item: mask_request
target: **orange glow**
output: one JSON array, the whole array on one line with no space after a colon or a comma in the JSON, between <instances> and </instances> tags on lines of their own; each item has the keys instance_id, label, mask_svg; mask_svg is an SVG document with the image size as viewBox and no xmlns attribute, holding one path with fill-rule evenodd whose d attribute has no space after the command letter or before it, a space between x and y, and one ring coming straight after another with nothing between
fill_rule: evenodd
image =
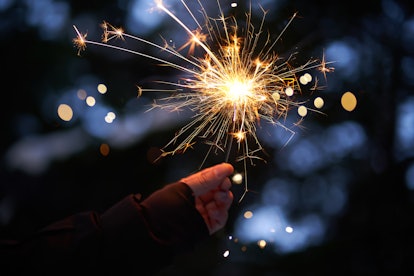
<instances>
[{"instance_id":1,"label":"orange glow","mask_svg":"<svg viewBox=\"0 0 414 276\"><path fill-rule=\"evenodd\" d=\"M352 92L346 92L342 95L341 100L341 104L344 109L350 112L354 110L355 109L357 104L357 100L355 96Z\"/></svg>"},{"instance_id":2,"label":"orange glow","mask_svg":"<svg viewBox=\"0 0 414 276\"><path fill-rule=\"evenodd\" d=\"M100 145L100 149L99 149L101 154L104 156L105 156L109 155L110 149L109 145L105 143L104 143Z\"/></svg>"},{"instance_id":3,"label":"orange glow","mask_svg":"<svg viewBox=\"0 0 414 276\"><path fill-rule=\"evenodd\" d=\"M69 105L65 104L60 104L57 111L58 115L62 120L66 121L70 121L72 119L73 115L73 111L71 107Z\"/></svg>"}]
</instances>

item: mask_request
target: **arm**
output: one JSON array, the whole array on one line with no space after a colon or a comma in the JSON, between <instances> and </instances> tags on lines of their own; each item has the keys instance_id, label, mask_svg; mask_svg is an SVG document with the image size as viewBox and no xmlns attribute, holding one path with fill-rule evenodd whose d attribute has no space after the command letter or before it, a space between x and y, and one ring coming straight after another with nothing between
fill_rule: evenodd
<instances>
[{"instance_id":1,"label":"arm","mask_svg":"<svg viewBox=\"0 0 414 276\"><path fill-rule=\"evenodd\" d=\"M130 195L125 198L101 215L95 212L87 212L74 215L48 226L26 240L2 242L0 250L1 256L5 256L5 265L14 270L25 270L32 273L37 270L42 271L50 270L55 271L88 271L95 272L130 267L137 267L137 271L148 271L154 268L158 270L171 262L174 255L182 251L190 250L199 241L207 237L223 226L227 217L227 211L232 199L232 195L228 188L229 181L226 177L233 171L230 165L220 175L220 170L224 165L218 165L218 174L210 168L166 186L150 195L147 199L140 201L138 196ZM154 259L159 266L153 267ZM223 200L223 193L229 196ZM217 216L219 211L226 214ZM215 217L209 217L209 212Z\"/></svg>"}]
</instances>

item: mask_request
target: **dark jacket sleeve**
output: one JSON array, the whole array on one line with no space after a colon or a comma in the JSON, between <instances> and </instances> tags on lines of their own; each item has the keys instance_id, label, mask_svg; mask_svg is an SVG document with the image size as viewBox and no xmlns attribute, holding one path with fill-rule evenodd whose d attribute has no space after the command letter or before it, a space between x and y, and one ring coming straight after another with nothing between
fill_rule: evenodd
<instances>
[{"instance_id":1,"label":"dark jacket sleeve","mask_svg":"<svg viewBox=\"0 0 414 276\"><path fill-rule=\"evenodd\" d=\"M38 272L56 272L56 275L86 272L101 273L105 275L123 271L134 271L136 275L151 275L169 264L175 255L192 249L195 244L208 236L208 230L201 216L195 208L193 195L191 190L187 185L178 182L166 186L152 194L141 202L138 195L129 195L102 214L95 212L86 212L73 215L48 226L26 239L17 241L1 241L0 250L2 261L2 270L11 273L27 272L31 274Z\"/></svg>"}]
</instances>

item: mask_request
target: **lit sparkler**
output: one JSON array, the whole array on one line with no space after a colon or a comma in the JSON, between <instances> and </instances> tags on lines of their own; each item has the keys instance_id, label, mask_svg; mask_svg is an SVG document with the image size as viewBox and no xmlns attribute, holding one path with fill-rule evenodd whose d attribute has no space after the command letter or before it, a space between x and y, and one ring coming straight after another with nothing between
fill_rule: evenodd
<instances>
[{"instance_id":1,"label":"lit sparkler","mask_svg":"<svg viewBox=\"0 0 414 276\"><path fill-rule=\"evenodd\" d=\"M260 121L266 121L273 125L282 127L291 133L289 141L295 133L282 123L292 108L297 107L301 116L305 116L308 110L303 104L294 100L295 94L302 94L302 87L312 80L311 74L304 72L315 68L325 74L333 70L325 60L312 59L296 68L291 63L295 55L289 56L286 60L279 57L274 48L284 32L298 14L293 15L278 36L272 40L270 35L264 36L263 30L267 11L263 10L263 16L258 29L252 24L251 12L246 13L246 24L240 28L235 17L226 17L218 0L219 18L213 18L208 15L202 3L198 0L204 23L199 21L184 0L180 1L196 24L196 29L192 30L159 0L155 0L156 6L182 27L189 37L188 43L177 49L164 40L162 45L125 33L121 28L117 28L106 22L102 23L103 33L102 42L91 41L74 26L78 36L73 40L80 52L85 50L87 44L99 45L127 52L154 60L182 72L186 75L178 82L159 81L160 83L171 86L173 89L157 90L138 87L139 95L148 91L171 92L169 96L154 101L152 108L166 109L176 111L188 108L194 113L192 120L179 130L171 140L163 148L159 158L184 152L190 148L200 139L206 142L210 147L200 167L204 164L209 154L223 152L226 163L235 140L238 154L235 162L244 161L245 191L240 201L248 191L247 180L247 161L254 165L254 160L265 160L258 154L264 150L256 134ZM126 39L126 38L138 41L161 50L172 55L180 60L182 64L148 54L107 43L114 39ZM205 53L199 57L192 56L196 46ZM318 81L315 77L313 90L317 89ZM188 47L188 54L180 53ZM303 73L302 77L298 77L299 73Z\"/></svg>"}]
</instances>

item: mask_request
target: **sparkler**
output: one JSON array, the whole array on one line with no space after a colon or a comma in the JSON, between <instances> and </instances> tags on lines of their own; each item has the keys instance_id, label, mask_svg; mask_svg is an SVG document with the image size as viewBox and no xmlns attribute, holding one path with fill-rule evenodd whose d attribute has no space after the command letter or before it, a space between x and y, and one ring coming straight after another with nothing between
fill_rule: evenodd
<instances>
[{"instance_id":1,"label":"sparkler","mask_svg":"<svg viewBox=\"0 0 414 276\"><path fill-rule=\"evenodd\" d=\"M165 40L159 44L125 33L122 28L117 28L106 22L102 23L103 33L101 42L89 40L74 26L77 36L74 41L79 53L85 50L87 43L116 49L153 60L182 72L184 76L178 82L158 81L173 88L165 90L147 89L138 86L138 94L149 92L170 92L169 96L154 101L151 109L164 109L176 111L188 108L194 113L191 121L181 128L163 148L159 158L184 152L193 147L197 141L202 140L209 145L209 149L200 167L201 168L211 153L223 153L227 163L234 142L238 143L236 162L243 161L245 190L239 201L241 201L248 191L247 180L247 162L254 166L254 160L266 160L258 155L264 150L256 134L261 121L265 121L275 126L280 126L291 133L288 143L295 132L282 123L292 108L297 107L302 117L306 115L308 108L304 107L304 102L295 102L295 95L302 93L302 87L312 80L311 74L304 72L313 69L320 70L324 75L333 70L333 67L328 67L324 57L321 61L313 59L297 67L293 67L294 54L285 59L279 57L275 50L276 44L297 15L297 12L290 18L284 28L273 41L270 34L264 37L264 28L267 11L262 9L263 16L258 29L252 24L251 9L246 15L246 23L240 28L234 16L226 17L219 0L216 1L219 13L218 19L210 17L202 3L198 0L203 22L197 19L194 13L184 0L180 0L197 27L193 30L164 5L163 0L155 0L156 7L162 11L178 24L189 37L187 43L177 49ZM179 59L182 64L159 57L110 44L110 40L127 38L138 41L161 50ZM204 54L198 57L192 55L197 46ZM317 77L311 90L319 89ZM188 54L181 53L187 47ZM299 72L304 74L299 77Z\"/></svg>"}]
</instances>

